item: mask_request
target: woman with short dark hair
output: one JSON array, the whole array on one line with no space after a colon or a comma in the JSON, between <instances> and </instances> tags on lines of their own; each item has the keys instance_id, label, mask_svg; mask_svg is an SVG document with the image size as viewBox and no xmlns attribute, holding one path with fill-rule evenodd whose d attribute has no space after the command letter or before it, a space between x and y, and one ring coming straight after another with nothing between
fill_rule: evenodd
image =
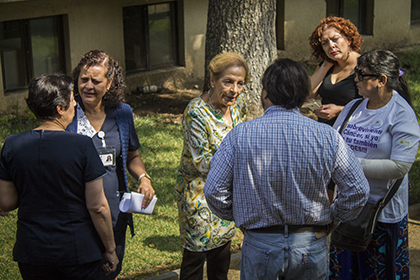
<instances>
[{"instance_id":1,"label":"woman with short dark hair","mask_svg":"<svg viewBox=\"0 0 420 280\"><path fill-rule=\"evenodd\" d=\"M16 240L14 251L14 260L18 262L20 271L23 279L98 279L102 267L108 273L114 271L119 261L116 254L109 207L103 191L102 178L106 172L98 156L90 138L64 131L73 118L75 105L72 78L65 75L57 74L37 77L30 82L27 105L40 122L39 127L29 131L7 137L1 151L0 166L0 208L7 211L19 208L18 213ZM106 264L102 266L104 256Z\"/></svg>"}]
</instances>

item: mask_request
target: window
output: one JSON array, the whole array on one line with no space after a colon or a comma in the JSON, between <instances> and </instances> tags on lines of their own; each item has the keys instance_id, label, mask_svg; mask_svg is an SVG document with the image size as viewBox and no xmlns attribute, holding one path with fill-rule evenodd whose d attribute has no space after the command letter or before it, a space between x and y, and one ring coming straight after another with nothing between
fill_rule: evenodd
<instances>
[{"instance_id":1,"label":"window","mask_svg":"<svg viewBox=\"0 0 420 280\"><path fill-rule=\"evenodd\" d=\"M276 23L276 37L277 49L280 50L284 50L285 44L284 39L284 35L285 31L284 30L285 10L285 0L277 0L277 7L276 12L277 10Z\"/></svg>"},{"instance_id":2,"label":"window","mask_svg":"<svg viewBox=\"0 0 420 280\"><path fill-rule=\"evenodd\" d=\"M124 32L125 56L126 67L127 73L162 68L170 66L177 65L177 44L176 11L175 2L147 5L127 7L123 8Z\"/></svg>"},{"instance_id":3,"label":"window","mask_svg":"<svg viewBox=\"0 0 420 280\"><path fill-rule=\"evenodd\" d=\"M373 6L374 0L326 0L327 4L327 16L332 15L339 16L350 20L357 27L360 34L371 35L373 34Z\"/></svg>"},{"instance_id":4,"label":"window","mask_svg":"<svg viewBox=\"0 0 420 280\"><path fill-rule=\"evenodd\" d=\"M62 16L57 16L35 19L29 19L0 22L0 47L3 84L5 92L22 89L26 88L30 80L34 77L43 74L50 74L56 72L65 72L65 67L63 45L63 31Z\"/></svg>"},{"instance_id":5,"label":"window","mask_svg":"<svg viewBox=\"0 0 420 280\"><path fill-rule=\"evenodd\" d=\"M420 23L420 0L412 0L411 3L411 25L419 25Z\"/></svg>"}]
</instances>

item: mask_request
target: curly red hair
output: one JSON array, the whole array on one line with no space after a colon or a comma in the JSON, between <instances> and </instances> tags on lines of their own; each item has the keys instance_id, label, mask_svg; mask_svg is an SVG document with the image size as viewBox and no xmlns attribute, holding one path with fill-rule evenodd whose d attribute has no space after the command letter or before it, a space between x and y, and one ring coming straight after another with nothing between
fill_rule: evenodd
<instances>
[{"instance_id":1,"label":"curly red hair","mask_svg":"<svg viewBox=\"0 0 420 280\"><path fill-rule=\"evenodd\" d=\"M332 27L336 29L343 35L351 42L350 47L355 51L359 51L363 40L361 36L357 30L356 26L348 20L341 17L330 16L322 19L320 24L318 25L309 38L310 44L313 50L312 54L317 58L321 58L323 60L330 60L325 53L322 47L321 40L322 32L328 27Z\"/></svg>"}]
</instances>

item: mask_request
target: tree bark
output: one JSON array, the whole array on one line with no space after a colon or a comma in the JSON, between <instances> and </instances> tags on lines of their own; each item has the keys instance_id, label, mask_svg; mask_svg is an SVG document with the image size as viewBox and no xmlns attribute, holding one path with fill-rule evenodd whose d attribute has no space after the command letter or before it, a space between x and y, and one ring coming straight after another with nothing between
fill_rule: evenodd
<instances>
[{"instance_id":1,"label":"tree bark","mask_svg":"<svg viewBox=\"0 0 420 280\"><path fill-rule=\"evenodd\" d=\"M246 99L249 110L248 120L261 116L263 112L260 100L261 89L262 90L260 81L263 73L267 66L273 62L277 56L275 28L276 20L276 0L209 0L205 55L205 82L204 89L208 89L209 74L208 71L208 65L211 59L216 55L222 52L236 52L244 56L249 66L251 80L244 88L242 94L246 94Z\"/></svg>"}]
</instances>

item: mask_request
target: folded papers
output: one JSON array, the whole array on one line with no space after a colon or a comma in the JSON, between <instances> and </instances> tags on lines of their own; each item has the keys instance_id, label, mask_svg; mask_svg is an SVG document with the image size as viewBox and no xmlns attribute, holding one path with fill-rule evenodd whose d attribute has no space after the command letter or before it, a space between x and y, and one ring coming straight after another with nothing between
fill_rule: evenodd
<instances>
[{"instance_id":1,"label":"folded papers","mask_svg":"<svg viewBox=\"0 0 420 280\"><path fill-rule=\"evenodd\" d=\"M124 193L124 194L121 201L120 200L119 208L121 212L128 213L135 213L148 214L148 215L152 214L155 204L157 200L157 198L155 195L149 205L145 208L142 208L142 204L144 196L144 195L136 192L132 192L130 193Z\"/></svg>"}]
</instances>

